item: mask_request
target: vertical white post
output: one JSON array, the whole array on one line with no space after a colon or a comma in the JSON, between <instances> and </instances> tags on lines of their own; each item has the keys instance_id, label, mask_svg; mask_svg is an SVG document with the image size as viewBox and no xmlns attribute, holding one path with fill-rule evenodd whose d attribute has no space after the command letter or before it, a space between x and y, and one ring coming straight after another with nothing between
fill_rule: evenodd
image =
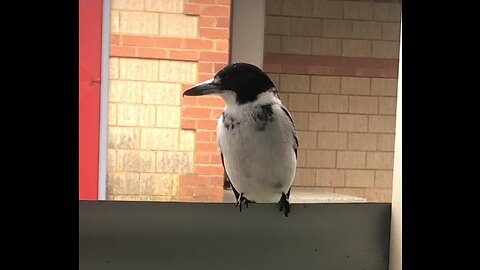
<instances>
[{"instance_id":1,"label":"vertical white post","mask_svg":"<svg viewBox=\"0 0 480 270\"><path fill-rule=\"evenodd\" d=\"M108 130L108 105L109 69L110 47L110 16L111 0L103 0L102 23L102 42L101 65L101 77L100 112L99 145L99 160L98 183L98 200L106 200L106 196L107 190L106 186L107 178L107 163L108 159L107 156L108 142L107 138Z\"/></svg>"},{"instance_id":2,"label":"vertical white post","mask_svg":"<svg viewBox=\"0 0 480 270\"><path fill-rule=\"evenodd\" d=\"M265 7L265 0L234 0L232 3L232 26L231 33L232 37L231 42L231 62L246 62L255 65L262 69L263 65L264 35Z\"/></svg>"},{"instance_id":3,"label":"vertical white post","mask_svg":"<svg viewBox=\"0 0 480 270\"><path fill-rule=\"evenodd\" d=\"M401 146L402 138L402 38L401 29L400 34L400 46L399 63L398 84L397 97L396 120L395 140L394 159L393 181L392 194L392 204L391 227L390 252L390 270L402 270L402 144Z\"/></svg>"}]
</instances>

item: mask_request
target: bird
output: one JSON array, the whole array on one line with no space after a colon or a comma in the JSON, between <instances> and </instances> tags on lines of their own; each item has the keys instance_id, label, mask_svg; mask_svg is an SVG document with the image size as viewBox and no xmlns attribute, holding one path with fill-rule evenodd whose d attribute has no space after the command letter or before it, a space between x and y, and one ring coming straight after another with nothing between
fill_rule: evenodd
<instances>
[{"instance_id":1,"label":"bird","mask_svg":"<svg viewBox=\"0 0 480 270\"><path fill-rule=\"evenodd\" d=\"M249 203L277 203L280 211L288 218L290 210L289 197L296 171L298 140L294 122L290 112L282 103L276 87L268 75L255 65L243 62L236 62L225 66L212 78L193 86L184 92L183 96L219 95L225 102L224 110L218 120L217 127L217 140L223 167L232 187L236 200L235 207L239 206L241 212L243 202L247 208Z\"/></svg>"}]
</instances>

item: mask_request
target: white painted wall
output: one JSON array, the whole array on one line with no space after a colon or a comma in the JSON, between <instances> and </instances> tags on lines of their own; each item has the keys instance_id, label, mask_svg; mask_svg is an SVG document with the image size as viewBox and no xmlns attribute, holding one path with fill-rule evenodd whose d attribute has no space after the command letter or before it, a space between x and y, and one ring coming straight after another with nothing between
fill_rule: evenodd
<instances>
[{"instance_id":1,"label":"white painted wall","mask_svg":"<svg viewBox=\"0 0 480 270\"><path fill-rule=\"evenodd\" d=\"M232 19L232 30L231 62L245 62L253 64L261 68L263 67L263 54L264 32L265 10L265 0L233 0Z\"/></svg>"},{"instance_id":2,"label":"white painted wall","mask_svg":"<svg viewBox=\"0 0 480 270\"><path fill-rule=\"evenodd\" d=\"M395 144L394 155L393 185L392 190L392 206L390 252L390 270L402 270L402 35L400 32L400 43L399 68L397 98L396 119Z\"/></svg>"}]
</instances>

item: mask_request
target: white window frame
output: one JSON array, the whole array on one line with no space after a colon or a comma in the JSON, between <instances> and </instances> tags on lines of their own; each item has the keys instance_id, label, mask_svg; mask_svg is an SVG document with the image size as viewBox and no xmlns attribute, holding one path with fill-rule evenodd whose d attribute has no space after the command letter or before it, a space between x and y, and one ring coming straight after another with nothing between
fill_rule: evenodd
<instances>
[{"instance_id":1,"label":"white window frame","mask_svg":"<svg viewBox=\"0 0 480 270\"><path fill-rule=\"evenodd\" d=\"M110 18L111 0L103 0L102 21L102 37L101 60L101 65L100 110L99 144L99 156L98 179L98 200L106 200L107 192L108 154L108 111L109 83L109 73L110 51Z\"/></svg>"}]
</instances>

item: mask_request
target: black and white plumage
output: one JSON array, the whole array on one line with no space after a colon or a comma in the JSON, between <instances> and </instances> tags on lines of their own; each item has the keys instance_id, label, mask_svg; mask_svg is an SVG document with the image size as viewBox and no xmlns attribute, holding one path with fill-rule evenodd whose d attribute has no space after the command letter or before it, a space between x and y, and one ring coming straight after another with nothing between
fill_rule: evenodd
<instances>
[{"instance_id":1,"label":"black and white plumage","mask_svg":"<svg viewBox=\"0 0 480 270\"><path fill-rule=\"evenodd\" d=\"M210 94L220 95L226 102L225 109L218 121L217 131L218 143L221 153L223 166L232 185L237 201L237 205L244 203L248 207L248 202L267 203L279 203L280 209L287 217L290 210L289 199L290 192L296 169L298 141L293 120L287 108L282 104L275 86L268 76L257 67L246 63L235 63L227 66L216 74L214 78L199 84L183 93L188 96L196 96Z\"/></svg>"}]
</instances>

